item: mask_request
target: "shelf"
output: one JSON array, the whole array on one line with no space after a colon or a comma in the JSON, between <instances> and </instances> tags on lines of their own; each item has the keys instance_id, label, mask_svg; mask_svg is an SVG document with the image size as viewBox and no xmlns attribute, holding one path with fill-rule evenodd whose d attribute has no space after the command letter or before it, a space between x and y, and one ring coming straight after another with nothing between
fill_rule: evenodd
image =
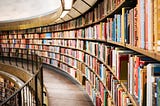
<instances>
[{"instance_id":1,"label":"shelf","mask_svg":"<svg viewBox=\"0 0 160 106\"><path fill-rule=\"evenodd\" d=\"M107 41L106 40L102 40L89 38L77 38L77 40L82 40L95 42L107 43Z\"/></svg>"},{"instance_id":2,"label":"shelf","mask_svg":"<svg viewBox=\"0 0 160 106\"><path fill-rule=\"evenodd\" d=\"M156 53L157 52L147 50L141 49L137 47L132 46L128 44L125 46L125 47L132 50L144 55L154 59L160 61L160 54Z\"/></svg>"},{"instance_id":3,"label":"shelf","mask_svg":"<svg viewBox=\"0 0 160 106\"><path fill-rule=\"evenodd\" d=\"M129 49L137 52L138 53L139 53L152 58L156 60L160 60L160 54L150 51L141 49L127 44L123 44L119 42L110 41L98 39L86 38L79 38L67 37L63 38L63 37L44 38L40 38L40 36L39 34L38 36L39 38L26 38L24 39L33 40L70 40L83 40L84 45L85 45L85 41L95 42L102 43L105 45L117 46ZM121 14L123 6L124 7L134 7L137 2L136 0L119 0L121 1L113 10L109 11L106 13L103 14L105 15L96 21L79 26L77 26L70 28L65 28L65 26L61 25L58 31L58 25L54 28L55 30L51 29L52 31L47 30L46 32L44 28L43 32L40 34L49 33L62 32L67 31L80 29L84 29L90 26L92 26L100 23L106 21L107 18L114 17L115 14ZM70 46L70 47L59 44L42 44L42 41L41 42L40 44L27 44L23 43L26 45L37 45L42 47L43 46L52 46L61 48L65 48L83 52L85 54L89 54L87 55L91 56L101 63L107 68L109 69L113 76L117 79L119 83L127 94L131 100L134 105L136 105L138 104L132 95L130 94L129 93L124 83L119 80L118 79L116 76L115 71L102 60L96 56L89 52L80 48L77 48L77 46ZM107 88L103 82L100 77L100 75L98 75L94 69L90 68L90 66L84 62L80 60L76 57L62 53L58 52L52 51L51 50L39 49L31 48L33 49L27 48L11 48L14 49L20 49L37 51L41 52L42 51L46 52L50 52L58 54L65 56L69 58L75 59L83 64L87 67L89 68L89 70L93 72L103 84L103 85L107 90ZM63 64L67 65L72 68L81 72L80 70L71 65L66 62L62 61L59 59L54 58L50 57L46 57L49 55L47 54L46 56L42 56L42 57L50 59L53 59L62 63ZM0 38L2 40L6 40L6 41L12 40L12 38L10 39L9 37L9 40L6 38ZM13 38L13 39L22 40L19 38ZM109 95L111 96L111 92L108 90ZM53 25L49 26L48 25L48 29L50 27L51 28L52 26ZM34 30L32 34L34 34L36 33ZM63 22L65 23L60 23L62 24L66 24L68 23ZM16 43L11 43L14 44L18 44ZM7 44L9 43L5 43L3 44ZM90 80L86 78L88 81ZM75 21L74 25L76 23ZM85 74L84 76L86 77ZM92 9L91 11L93 11ZM84 18L83 16L82 18ZM77 19L76 17L75 19ZM66 25L68 26L70 25ZM21 42L20 44L22 44ZM49 65L51 65L50 63ZM62 29L64 30L61 30ZM77 68L77 65L76 66Z\"/></svg>"},{"instance_id":4,"label":"shelf","mask_svg":"<svg viewBox=\"0 0 160 106\"><path fill-rule=\"evenodd\" d=\"M106 42L109 43L113 45L124 47L125 47L125 44L124 44L120 42L108 41Z\"/></svg>"},{"instance_id":5,"label":"shelf","mask_svg":"<svg viewBox=\"0 0 160 106\"><path fill-rule=\"evenodd\" d=\"M101 79L99 75L91 68L89 68L91 67L87 65L87 64L80 60L74 57L61 53L58 53L56 54L60 54L70 58L75 59L83 64L87 67L88 67L90 71L91 71L98 77L99 81L101 81L103 85L104 88L106 89L110 96L111 96L111 92L107 89L104 83ZM53 59L67 65L70 67L74 68L76 70L78 70L78 69L65 62L62 61L54 58L42 56L43 57L51 59ZM84 75L86 74L83 74L86 78L89 82L89 79ZM94 87L91 82L90 82L93 88L94 88ZM113 100L112 102L114 103ZM79 71L80 71L81 70L79 70Z\"/></svg>"},{"instance_id":6,"label":"shelf","mask_svg":"<svg viewBox=\"0 0 160 106\"><path fill-rule=\"evenodd\" d=\"M57 67L53 65L46 63L44 63L49 65L55 67L64 72L68 74L73 78L69 73L59 67ZM74 80L75 78L77 82L81 85L81 84L75 77Z\"/></svg>"},{"instance_id":7,"label":"shelf","mask_svg":"<svg viewBox=\"0 0 160 106\"><path fill-rule=\"evenodd\" d=\"M92 88L94 88L95 90L93 83L92 85L92 81L91 83L90 81L79 69L78 71L82 73L82 77L83 75L90 84L91 84ZM68 74L72 77L72 78L74 78L70 75L71 74L67 72L59 67L58 67L51 65L52 66L57 68L62 71L67 73ZM77 78L75 78L73 79L77 79L75 80L80 84L81 84ZM96 94L100 95L99 94L101 93L97 91L96 90ZM92 97L89 98L92 100ZM51 64L45 63L49 65ZM102 101L102 97L100 97L101 99ZM85 91L85 88L84 89ZM108 91L108 93L109 93L109 92ZM113 102L113 101L112 100L112 102Z\"/></svg>"},{"instance_id":8,"label":"shelf","mask_svg":"<svg viewBox=\"0 0 160 106\"><path fill-rule=\"evenodd\" d=\"M131 95L128 91L126 87L123 82L118 79L117 78L115 72L114 74L115 71L109 66L106 67L111 71L113 75L117 80L122 87L125 92L126 92L134 106L138 106L138 102L135 102L138 100L135 100L134 96Z\"/></svg>"},{"instance_id":9,"label":"shelf","mask_svg":"<svg viewBox=\"0 0 160 106\"><path fill-rule=\"evenodd\" d=\"M86 28L86 27L94 25L103 21L107 19L106 18L110 17L114 17L112 16L117 13L121 13L122 6L123 7L127 7L125 6L134 7L136 3L136 1L134 0L122 0L121 3L112 10L110 11L100 19L94 22L82 25L77 27L76 25L74 28L67 28L65 29L52 31L53 32L60 32L73 30L78 29ZM52 32L50 31L46 31L48 32L41 32L43 33Z\"/></svg>"},{"instance_id":10,"label":"shelf","mask_svg":"<svg viewBox=\"0 0 160 106\"><path fill-rule=\"evenodd\" d=\"M94 86L90 80L91 79L89 79L84 75L86 74L84 74L79 70L76 68L65 62L54 58L49 58L57 61L58 61L72 68L73 68L78 71L82 73L82 77L83 76L88 80L92 87L93 88L95 89ZM99 79L102 83L103 83L100 79L101 78L96 75ZM49 57L41 56L47 58ZM83 62L82 64L84 64ZM49 63L48 65L50 65ZM59 66L58 68L60 68ZM87 65L86 64L86 66L87 66ZM89 67L88 66L88 68L89 68ZM67 73L68 73L68 72L67 71ZM104 85L104 87L105 87L105 86ZM110 94L110 93L109 92L109 94Z\"/></svg>"},{"instance_id":11,"label":"shelf","mask_svg":"<svg viewBox=\"0 0 160 106\"><path fill-rule=\"evenodd\" d=\"M113 75L118 81L121 85L122 87L129 97L134 105L137 106L138 104L133 96L131 95L130 94L127 89L123 82L121 82L121 81L117 79L115 72L111 67L107 65L101 60L97 57L93 55L90 53L83 51L86 53L94 57L99 61L102 63L103 63L104 66L108 68ZM97 75L99 79L100 79L99 75ZM88 65L87 65L90 69L91 70L92 70ZM94 72L94 71L93 70L93 72ZM103 83L103 82L102 81L102 83Z\"/></svg>"}]
</instances>

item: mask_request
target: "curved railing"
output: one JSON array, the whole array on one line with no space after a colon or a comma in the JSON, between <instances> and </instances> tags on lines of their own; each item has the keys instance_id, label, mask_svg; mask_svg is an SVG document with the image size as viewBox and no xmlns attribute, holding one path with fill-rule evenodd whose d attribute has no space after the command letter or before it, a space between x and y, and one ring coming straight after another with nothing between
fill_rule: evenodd
<instances>
[{"instance_id":1,"label":"curved railing","mask_svg":"<svg viewBox=\"0 0 160 106\"><path fill-rule=\"evenodd\" d=\"M7 64L10 65L15 66L29 72L31 74L31 78L22 85L21 88L14 92L11 96L0 102L0 106L41 106L44 104L43 97L43 71L41 58L37 55L34 52L22 49L16 49L17 51L20 50L22 51L21 54L17 52L15 52L14 56L12 55L14 54L9 51L7 53L6 49L7 50L6 48L1 48L0 46L0 58L3 64Z\"/></svg>"}]
</instances>

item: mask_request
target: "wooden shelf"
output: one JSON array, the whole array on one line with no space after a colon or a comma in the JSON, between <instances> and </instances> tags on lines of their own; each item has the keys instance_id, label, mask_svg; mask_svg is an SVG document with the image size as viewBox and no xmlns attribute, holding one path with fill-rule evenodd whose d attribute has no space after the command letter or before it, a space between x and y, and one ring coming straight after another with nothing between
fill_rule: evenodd
<instances>
[{"instance_id":1,"label":"wooden shelf","mask_svg":"<svg viewBox=\"0 0 160 106\"><path fill-rule=\"evenodd\" d=\"M132 46L128 44L125 46L125 47L131 50L136 51L136 52L144 55L156 60L160 61L160 54L156 53L157 52L147 50L141 49L137 47Z\"/></svg>"},{"instance_id":2,"label":"wooden shelf","mask_svg":"<svg viewBox=\"0 0 160 106\"><path fill-rule=\"evenodd\" d=\"M138 102L135 102L138 100L135 100L134 96L131 95L128 91L126 87L123 82L119 80L116 76L115 71L109 66L106 67L111 71L113 75L117 80L122 87L123 89L127 94L132 102L134 106L138 106Z\"/></svg>"},{"instance_id":3,"label":"wooden shelf","mask_svg":"<svg viewBox=\"0 0 160 106\"><path fill-rule=\"evenodd\" d=\"M120 42L108 41L106 42L109 43L113 45L124 47L125 47L125 44L124 44Z\"/></svg>"},{"instance_id":4,"label":"wooden shelf","mask_svg":"<svg viewBox=\"0 0 160 106\"><path fill-rule=\"evenodd\" d=\"M76 70L80 71L82 74L89 82L92 86L93 89L94 87L90 80L86 77L84 73L83 73L78 69L69 64L65 62L54 58L42 56L43 57L55 60L60 62L64 64L69 66L70 67L75 69ZM61 53L61 55L64 55L70 58L76 59L78 61L84 63L76 58L69 56L66 55ZM50 64L49 63L49 65L50 65Z\"/></svg>"},{"instance_id":5,"label":"wooden shelf","mask_svg":"<svg viewBox=\"0 0 160 106\"><path fill-rule=\"evenodd\" d=\"M146 50L141 49L127 44L123 44L119 42L110 41L97 39L83 38L64 37L46 38L40 38L40 36L39 34L39 38L26 38L24 39L31 40L79 40L95 42L107 44L113 46L117 46L129 49L137 52L138 53L139 53L152 58L156 60L160 61L160 54ZM122 8L125 7L134 7L137 2L136 0L121 0L121 3L120 3L112 10L104 14L104 16L99 19L98 20L91 23L85 24L82 25L77 27L77 26L70 28L66 28L62 30L62 25L61 27L58 31L57 28L56 27L54 32L52 28L51 31L41 31L37 34L51 33L68 31L73 30L83 29L100 23L106 21L107 18L114 17L115 14L121 14ZM122 82L117 78L114 70L103 61L99 58L91 53L90 53L85 50L74 47L65 46L56 44L43 44L41 41L41 44L27 44L23 43L26 45L31 45L48 46L52 46L57 47L70 49L78 51L80 51L91 56L95 58L107 68L108 68L113 75L118 81L121 86L122 86L123 90L127 93L133 104L133 105L137 106L138 104L132 95L130 94L129 93L126 87L123 82ZM111 96L111 93L107 88L103 82L100 77L94 70L95 69L90 68L90 66L84 62L73 56L62 53L49 50L39 49L32 48L34 49L26 48L11 48L14 49L31 50L36 51L40 51L50 52L58 54L65 56L69 58L75 59L83 64L91 70L98 78L103 84L106 90L107 89L110 96ZM55 60L60 62L76 70L81 72L80 70L69 64L65 62L60 60L61 59L56 59L51 57L47 57L48 55L46 56L42 56L42 57ZM13 39L20 40L22 39L18 38L0 38L2 40L6 40L8 41ZM35 34L37 30L33 29L31 33L30 34ZM60 67L56 67L58 68L61 70L63 70L59 68ZM51 26L53 25L49 26L47 27L53 27ZM5 44L9 44L7 43L2 43ZM9 43L12 44L16 44L14 43ZM86 78L88 81L90 80ZM66 23L64 22L65 23L60 23L62 24ZM28 36L29 33L27 33ZM83 75L86 77L84 74ZM75 19L77 19L76 17ZM20 44L22 44L21 42ZM9 46L8 48L10 48ZM28 30L29 32L29 29ZM113 102L114 104L114 101Z\"/></svg>"},{"instance_id":6,"label":"wooden shelf","mask_svg":"<svg viewBox=\"0 0 160 106\"><path fill-rule=\"evenodd\" d=\"M55 53L63 55L70 58L75 59L83 64L87 67L90 69L88 70L90 70L98 77L99 81L101 81L105 89L106 89L110 96L111 96L111 93L107 88L104 83L101 79L99 75L91 68L89 68L91 67L87 65L87 64L80 60L74 57L61 53L59 53L55 52ZM76 70L78 69L65 62L54 58L42 56L43 57L55 60L67 65L70 67L74 68ZM90 83L94 89L94 87L93 84L90 82ZM89 79L83 74L86 78L89 82ZM115 102L113 101L112 101L113 103Z\"/></svg>"}]
</instances>

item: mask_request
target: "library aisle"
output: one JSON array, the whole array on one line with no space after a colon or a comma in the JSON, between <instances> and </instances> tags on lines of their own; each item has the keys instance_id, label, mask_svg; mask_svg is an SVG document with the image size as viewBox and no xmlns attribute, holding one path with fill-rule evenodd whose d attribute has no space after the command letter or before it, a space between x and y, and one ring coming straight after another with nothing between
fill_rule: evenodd
<instances>
[{"instance_id":1,"label":"library aisle","mask_svg":"<svg viewBox=\"0 0 160 106\"><path fill-rule=\"evenodd\" d=\"M49 102L49 106L93 106L93 105L89 97L80 85L68 78L64 75L60 74L60 73L55 71L52 69L47 68L43 68L44 76L44 84L46 87L48 92Z\"/></svg>"}]
</instances>

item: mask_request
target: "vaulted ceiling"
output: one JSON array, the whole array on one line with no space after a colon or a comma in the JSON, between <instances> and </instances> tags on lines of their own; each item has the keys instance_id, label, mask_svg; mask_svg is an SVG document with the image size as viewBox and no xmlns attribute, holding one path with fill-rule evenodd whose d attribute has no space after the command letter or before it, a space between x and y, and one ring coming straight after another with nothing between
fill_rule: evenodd
<instances>
[{"instance_id":1,"label":"vaulted ceiling","mask_svg":"<svg viewBox=\"0 0 160 106\"><path fill-rule=\"evenodd\" d=\"M62 18L60 18L61 13L62 15L63 9L64 0L0 0L0 30L14 30L30 28L35 27L50 25L52 24L59 23L73 19L79 16L85 12L93 6L98 0L73 0L73 4L72 7L66 16Z\"/></svg>"},{"instance_id":2,"label":"vaulted ceiling","mask_svg":"<svg viewBox=\"0 0 160 106\"><path fill-rule=\"evenodd\" d=\"M11 22L15 21L31 19L36 17L40 17L46 15L47 15L54 12L59 9L61 5L61 1L59 0L0 0L0 22L2 23L7 22Z\"/></svg>"}]
</instances>

